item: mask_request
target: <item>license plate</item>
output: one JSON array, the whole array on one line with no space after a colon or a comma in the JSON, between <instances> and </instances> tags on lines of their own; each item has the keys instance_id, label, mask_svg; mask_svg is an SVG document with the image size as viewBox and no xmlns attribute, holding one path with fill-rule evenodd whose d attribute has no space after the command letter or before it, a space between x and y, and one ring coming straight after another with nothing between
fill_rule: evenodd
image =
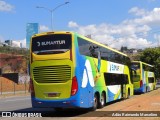
<instances>
[{"instance_id":1,"label":"license plate","mask_svg":"<svg viewBox=\"0 0 160 120\"><path fill-rule=\"evenodd\" d=\"M60 93L48 93L48 97L59 97Z\"/></svg>"}]
</instances>

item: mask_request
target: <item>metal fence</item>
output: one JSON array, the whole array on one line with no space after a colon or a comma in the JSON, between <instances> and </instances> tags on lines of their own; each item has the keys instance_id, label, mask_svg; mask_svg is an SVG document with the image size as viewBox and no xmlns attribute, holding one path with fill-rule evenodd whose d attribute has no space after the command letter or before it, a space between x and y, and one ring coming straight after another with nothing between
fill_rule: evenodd
<instances>
[{"instance_id":1,"label":"metal fence","mask_svg":"<svg viewBox=\"0 0 160 120\"><path fill-rule=\"evenodd\" d=\"M18 83L15 82L9 79L4 77L0 77L0 95L9 94L14 94L25 93L29 93L29 76L27 75L19 75Z\"/></svg>"}]
</instances>

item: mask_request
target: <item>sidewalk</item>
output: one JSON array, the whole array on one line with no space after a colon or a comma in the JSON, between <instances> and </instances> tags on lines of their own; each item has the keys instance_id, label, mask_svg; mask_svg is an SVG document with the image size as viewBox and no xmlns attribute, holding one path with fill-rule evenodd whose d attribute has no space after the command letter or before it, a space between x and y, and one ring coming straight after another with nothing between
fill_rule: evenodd
<instances>
[{"instance_id":1,"label":"sidewalk","mask_svg":"<svg viewBox=\"0 0 160 120\"><path fill-rule=\"evenodd\" d=\"M30 94L28 91L24 92L26 91L16 91L18 92L13 93L15 92L3 92L3 94L0 94L0 99L3 98L11 97L22 96L30 96Z\"/></svg>"}]
</instances>

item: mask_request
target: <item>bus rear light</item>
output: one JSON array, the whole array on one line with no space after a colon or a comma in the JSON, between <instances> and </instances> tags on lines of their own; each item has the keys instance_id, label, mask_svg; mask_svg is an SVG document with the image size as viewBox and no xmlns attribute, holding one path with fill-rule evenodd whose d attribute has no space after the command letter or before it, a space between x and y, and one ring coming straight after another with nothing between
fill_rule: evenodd
<instances>
[{"instance_id":1,"label":"bus rear light","mask_svg":"<svg viewBox=\"0 0 160 120\"><path fill-rule=\"evenodd\" d=\"M72 83L71 94L72 96L76 94L78 90L78 84L76 76L75 75L72 79Z\"/></svg>"},{"instance_id":2,"label":"bus rear light","mask_svg":"<svg viewBox=\"0 0 160 120\"><path fill-rule=\"evenodd\" d=\"M36 96L35 95L34 87L33 82L33 81L30 77L30 92L32 97Z\"/></svg>"},{"instance_id":3,"label":"bus rear light","mask_svg":"<svg viewBox=\"0 0 160 120\"><path fill-rule=\"evenodd\" d=\"M140 87L144 86L143 85L143 81L141 79L140 81Z\"/></svg>"}]
</instances>

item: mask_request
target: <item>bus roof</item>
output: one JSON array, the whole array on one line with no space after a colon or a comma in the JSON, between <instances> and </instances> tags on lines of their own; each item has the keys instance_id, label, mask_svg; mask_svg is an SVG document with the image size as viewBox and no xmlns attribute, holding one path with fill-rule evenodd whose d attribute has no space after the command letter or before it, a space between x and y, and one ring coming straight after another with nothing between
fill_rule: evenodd
<instances>
[{"instance_id":1,"label":"bus roof","mask_svg":"<svg viewBox=\"0 0 160 120\"><path fill-rule=\"evenodd\" d=\"M130 61L133 63L141 63L148 66L153 67L154 67L154 66L141 61Z\"/></svg>"},{"instance_id":2,"label":"bus roof","mask_svg":"<svg viewBox=\"0 0 160 120\"><path fill-rule=\"evenodd\" d=\"M44 32L33 35L32 37L43 36L43 35L56 34L76 34L76 35L81 37L82 38L86 39L86 40L96 44L100 46L102 46L110 50L122 55L127 56L127 55L119 51L105 45L101 43L95 41L91 39L79 34L75 32L69 31L53 31L49 32Z\"/></svg>"},{"instance_id":3,"label":"bus roof","mask_svg":"<svg viewBox=\"0 0 160 120\"><path fill-rule=\"evenodd\" d=\"M75 32L63 31L51 31L49 32L44 32L36 34L35 34L31 37L43 36L43 35L56 34L73 34Z\"/></svg>"}]
</instances>

